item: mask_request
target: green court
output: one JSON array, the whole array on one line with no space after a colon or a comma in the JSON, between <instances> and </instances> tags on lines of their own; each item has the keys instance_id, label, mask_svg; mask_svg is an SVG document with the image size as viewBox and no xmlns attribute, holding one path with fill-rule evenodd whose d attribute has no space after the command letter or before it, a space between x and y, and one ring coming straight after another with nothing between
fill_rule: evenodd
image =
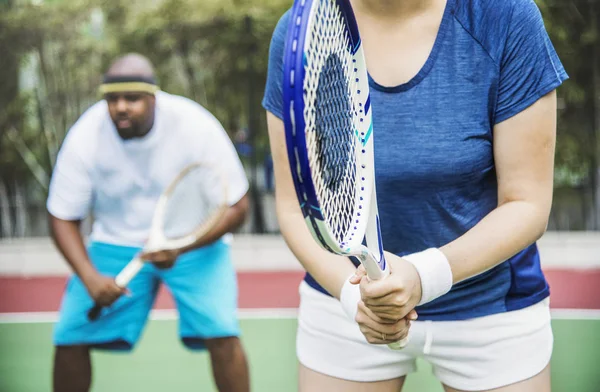
<instances>
[{"instance_id":1,"label":"green court","mask_svg":"<svg viewBox=\"0 0 600 392\"><path fill-rule=\"evenodd\" d=\"M208 357L205 353L198 355L187 350L178 342L176 321L155 321L149 323L140 343L131 355L102 353L94 353L94 377L92 391L97 392L136 391L155 392L215 391L211 378ZM295 318L273 318L265 319L250 318L242 320L243 340L248 354L251 368L252 390L259 392L291 392L296 390L297 372L294 343L296 324ZM0 323L0 392L41 392L50 390L52 346L51 341L52 323ZM555 334L555 346L552 364L553 392L600 392L600 319L555 319L553 323ZM433 377L427 363L419 362L419 372L408 377L405 392L438 392L443 390Z\"/></svg>"}]
</instances>

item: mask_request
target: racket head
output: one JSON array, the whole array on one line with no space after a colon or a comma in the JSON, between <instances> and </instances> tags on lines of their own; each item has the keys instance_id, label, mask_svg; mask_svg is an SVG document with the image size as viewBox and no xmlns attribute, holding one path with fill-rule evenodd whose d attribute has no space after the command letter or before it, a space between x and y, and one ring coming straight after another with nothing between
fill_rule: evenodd
<instances>
[{"instance_id":1,"label":"racket head","mask_svg":"<svg viewBox=\"0 0 600 392\"><path fill-rule=\"evenodd\" d=\"M223 215L228 206L227 191L227 183L224 173L217 164L205 162L194 162L184 168L162 193L156 207L148 240L145 246L146 251L177 249L186 247L194 243L211 229Z\"/></svg>"},{"instance_id":2,"label":"racket head","mask_svg":"<svg viewBox=\"0 0 600 392\"><path fill-rule=\"evenodd\" d=\"M354 254L366 252L363 244L375 195L374 177L372 123L367 69L355 18L349 0L296 0L293 6L284 54L284 77L283 86L284 120L287 151L295 189L306 222L313 236L325 249L338 254ZM380 253L377 245L375 252Z\"/></svg>"}]
</instances>

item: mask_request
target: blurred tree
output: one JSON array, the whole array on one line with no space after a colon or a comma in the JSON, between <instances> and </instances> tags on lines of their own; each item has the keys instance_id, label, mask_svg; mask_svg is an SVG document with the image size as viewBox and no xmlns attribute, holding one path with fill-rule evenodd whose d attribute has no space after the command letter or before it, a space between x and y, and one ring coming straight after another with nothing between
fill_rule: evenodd
<instances>
[{"instance_id":1,"label":"blurred tree","mask_svg":"<svg viewBox=\"0 0 600 392\"><path fill-rule=\"evenodd\" d=\"M51 171L57 151L66 131L84 110L97 100L96 88L102 73L114 57L133 50L148 56L155 64L161 87L166 91L187 96L206 106L223 124L232 137L243 129L248 130L249 156L244 162L256 187L257 181L256 166L267 158L268 146L265 118L260 103L265 83L270 40L275 24L293 0L110 0L50 0L30 2L0 0L0 175L0 236L23 234L27 225L31 232L38 232L31 225L42 223L43 206ZM600 228L600 173L598 169L600 157L600 42L598 29L599 5L597 0L537 0L553 42L571 78L559 90L559 120L556 165L557 211L562 211L562 204L582 206L582 222L558 222L556 228ZM24 206L29 203L40 206L38 212L27 214ZM262 225L258 219L252 229L260 231Z\"/></svg>"},{"instance_id":2,"label":"blurred tree","mask_svg":"<svg viewBox=\"0 0 600 392\"><path fill-rule=\"evenodd\" d=\"M58 150L66 131L84 110L97 100L96 88L102 73L113 58L125 52L134 51L147 55L155 64L161 87L166 91L187 96L201 103L217 116L231 135L243 127L251 130L252 155L248 165L259 161L267 148L266 125L259 102L266 77L266 66L271 33L279 17L289 5L287 0L271 0L260 5L244 0L128 0L56 0L14 5L6 0L0 0L0 48L5 55L1 56L0 111L0 236L23 234L24 228L17 230L14 223L17 219L25 227L41 220L51 170ZM248 34L245 21L249 17L253 22L252 34ZM35 214L27 211L27 204L40 206ZM254 229L262 230L262 225L258 219Z\"/></svg>"},{"instance_id":3,"label":"blurred tree","mask_svg":"<svg viewBox=\"0 0 600 392\"><path fill-rule=\"evenodd\" d=\"M5 108L0 114L0 152L9 148L2 148L5 141L4 135L7 129L18 126L18 121L22 116L18 111L20 105L15 105L18 95L18 56L12 52L11 43L13 32L9 30L6 25L0 22L0 53L4 54L0 59L0 98L0 108ZM0 153L0 236L7 236L11 234L13 230L12 223L13 219L12 215L12 211L8 202L9 198L10 189L8 185L14 184L14 179L12 174L7 169L10 158ZM7 0L2 0L0 3L0 13L10 12L12 8L12 2Z\"/></svg>"},{"instance_id":4,"label":"blurred tree","mask_svg":"<svg viewBox=\"0 0 600 392\"><path fill-rule=\"evenodd\" d=\"M600 6L598 0L576 0L567 2L560 0L536 0L544 17L548 31L570 78L559 90L559 113L556 167L556 183L558 202L562 192L569 195L568 188L580 188L579 196L583 209L583 221L577 229L600 229L600 173L599 169L600 157L600 36L599 26Z\"/></svg>"},{"instance_id":5,"label":"blurred tree","mask_svg":"<svg viewBox=\"0 0 600 392\"><path fill-rule=\"evenodd\" d=\"M1 235L21 236L33 232L45 232L44 204L51 171L58 149L68 127L74 123L79 115L95 100L101 54L104 50L102 42L88 35L83 28L90 24L90 1L75 0L44 5L15 5L5 12L0 13L0 45L3 49L2 61L11 61L16 67L11 73L9 67L2 67L2 92L0 99L5 100L0 118L11 118L10 122L0 120L0 186L4 186L6 192L2 193L0 188L0 205L9 207L0 210ZM18 91L16 95L5 91L9 87Z\"/></svg>"},{"instance_id":6,"label":"blurred tree","mask_svg":"<svg viewBox=\"0 0 600 392\"><path fill-rule=\"evenodd\" d=\"M205 106L220 119L232 137L241 128L248 129L251 155L245 165L249 168L252 205L252 230L260 234L265 230L260 193L258 187L258 162L262 161L268 148L265 118L260 102L265 82L270 40L274 26L289 4L279 0L264 2L259 6L250 1L165 0L130 19L121 36L121 51L139 51L149 54L157 67L161 84L166 90L188 96Z\"/></svg>"}]
</instances>

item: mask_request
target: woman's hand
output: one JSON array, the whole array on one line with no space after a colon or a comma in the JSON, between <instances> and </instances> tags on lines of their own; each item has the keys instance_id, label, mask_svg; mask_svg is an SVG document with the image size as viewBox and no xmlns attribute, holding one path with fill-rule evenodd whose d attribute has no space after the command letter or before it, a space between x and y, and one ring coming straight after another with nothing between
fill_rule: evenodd
<instances>
[{"instance_id":1,"label":"woman's hand","mask_svg":"<svg viewBox=\"0 0 600 392\"><path fill-rule=\"evenodd\" d=\"M396 321L382 318L376 315L361 301L358 304L358 308L355 320L359 325L361 331L369 343L374 344L388 344L397 342L403 339L408 335L412 320L416 320L417 316L416 311L412 310L408 313L406 317Z\"/></svg>"},{"instance_id":2,"label":"woman's hand","mask_svg":"<svg viewBox=\"0 0 600 392\"><path fill-rule=\"evenodd\" d=\"M378 280L371 280L367 277L365 269L362 265L358 268L354 276L350 278L350 283L355 284L360 284L361 298L364 305L371 313L364 314L371 319L370 314L371 314L382 320L396 323L407 317L419 302L422 294L420 277L415 267L409 262L393 254L386 252L385 256L390 269L390 275L384 279ZM376 318L373 321L379 322Z\"/></svg>"}]
</instances>

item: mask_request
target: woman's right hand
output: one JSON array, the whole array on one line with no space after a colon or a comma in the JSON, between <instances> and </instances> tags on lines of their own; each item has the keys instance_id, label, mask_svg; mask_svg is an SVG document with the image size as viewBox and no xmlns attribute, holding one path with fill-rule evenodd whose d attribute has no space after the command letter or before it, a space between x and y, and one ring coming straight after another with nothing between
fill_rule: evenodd
<instances>
[{"instance_id":1,"label":"woman's right hand","mask_svg":"<svg viewBox=\"0 0 600 392\"><path fill-rule=\"evenodd\" d=\"M362 279L354 280L357 275L354 275L343 284L340 299L343 308L348 317L357 322L361 331L369 343L376 344L387 344L396 342L405 338L408 334L411 321L417 320L417 314L414 309L408 313L405 317L398 319L383 318L378 316L366 306L361 297L361 292L360 287L357 283ZM360 270L356 272L360 277Z\"/></svg>"},{"instance_id":2,"label":"woman's right hand","mask_svg":"<svg viewBox=\"0 0 600 392\"><path fill-rule=\"evenodd\" d=\"M369 279L363 266L359 266L356 271L349 281L352 284L360 286L361 299L369 310L380 319L396 321L403 319L411 313L417 305L421 299L422 293L421 281L420 276L414 265L405 259L390 253L386 252L385 256L389 266L390 272L386 278L377 280L373 280Z\"/></svg>"}]
</instances>

